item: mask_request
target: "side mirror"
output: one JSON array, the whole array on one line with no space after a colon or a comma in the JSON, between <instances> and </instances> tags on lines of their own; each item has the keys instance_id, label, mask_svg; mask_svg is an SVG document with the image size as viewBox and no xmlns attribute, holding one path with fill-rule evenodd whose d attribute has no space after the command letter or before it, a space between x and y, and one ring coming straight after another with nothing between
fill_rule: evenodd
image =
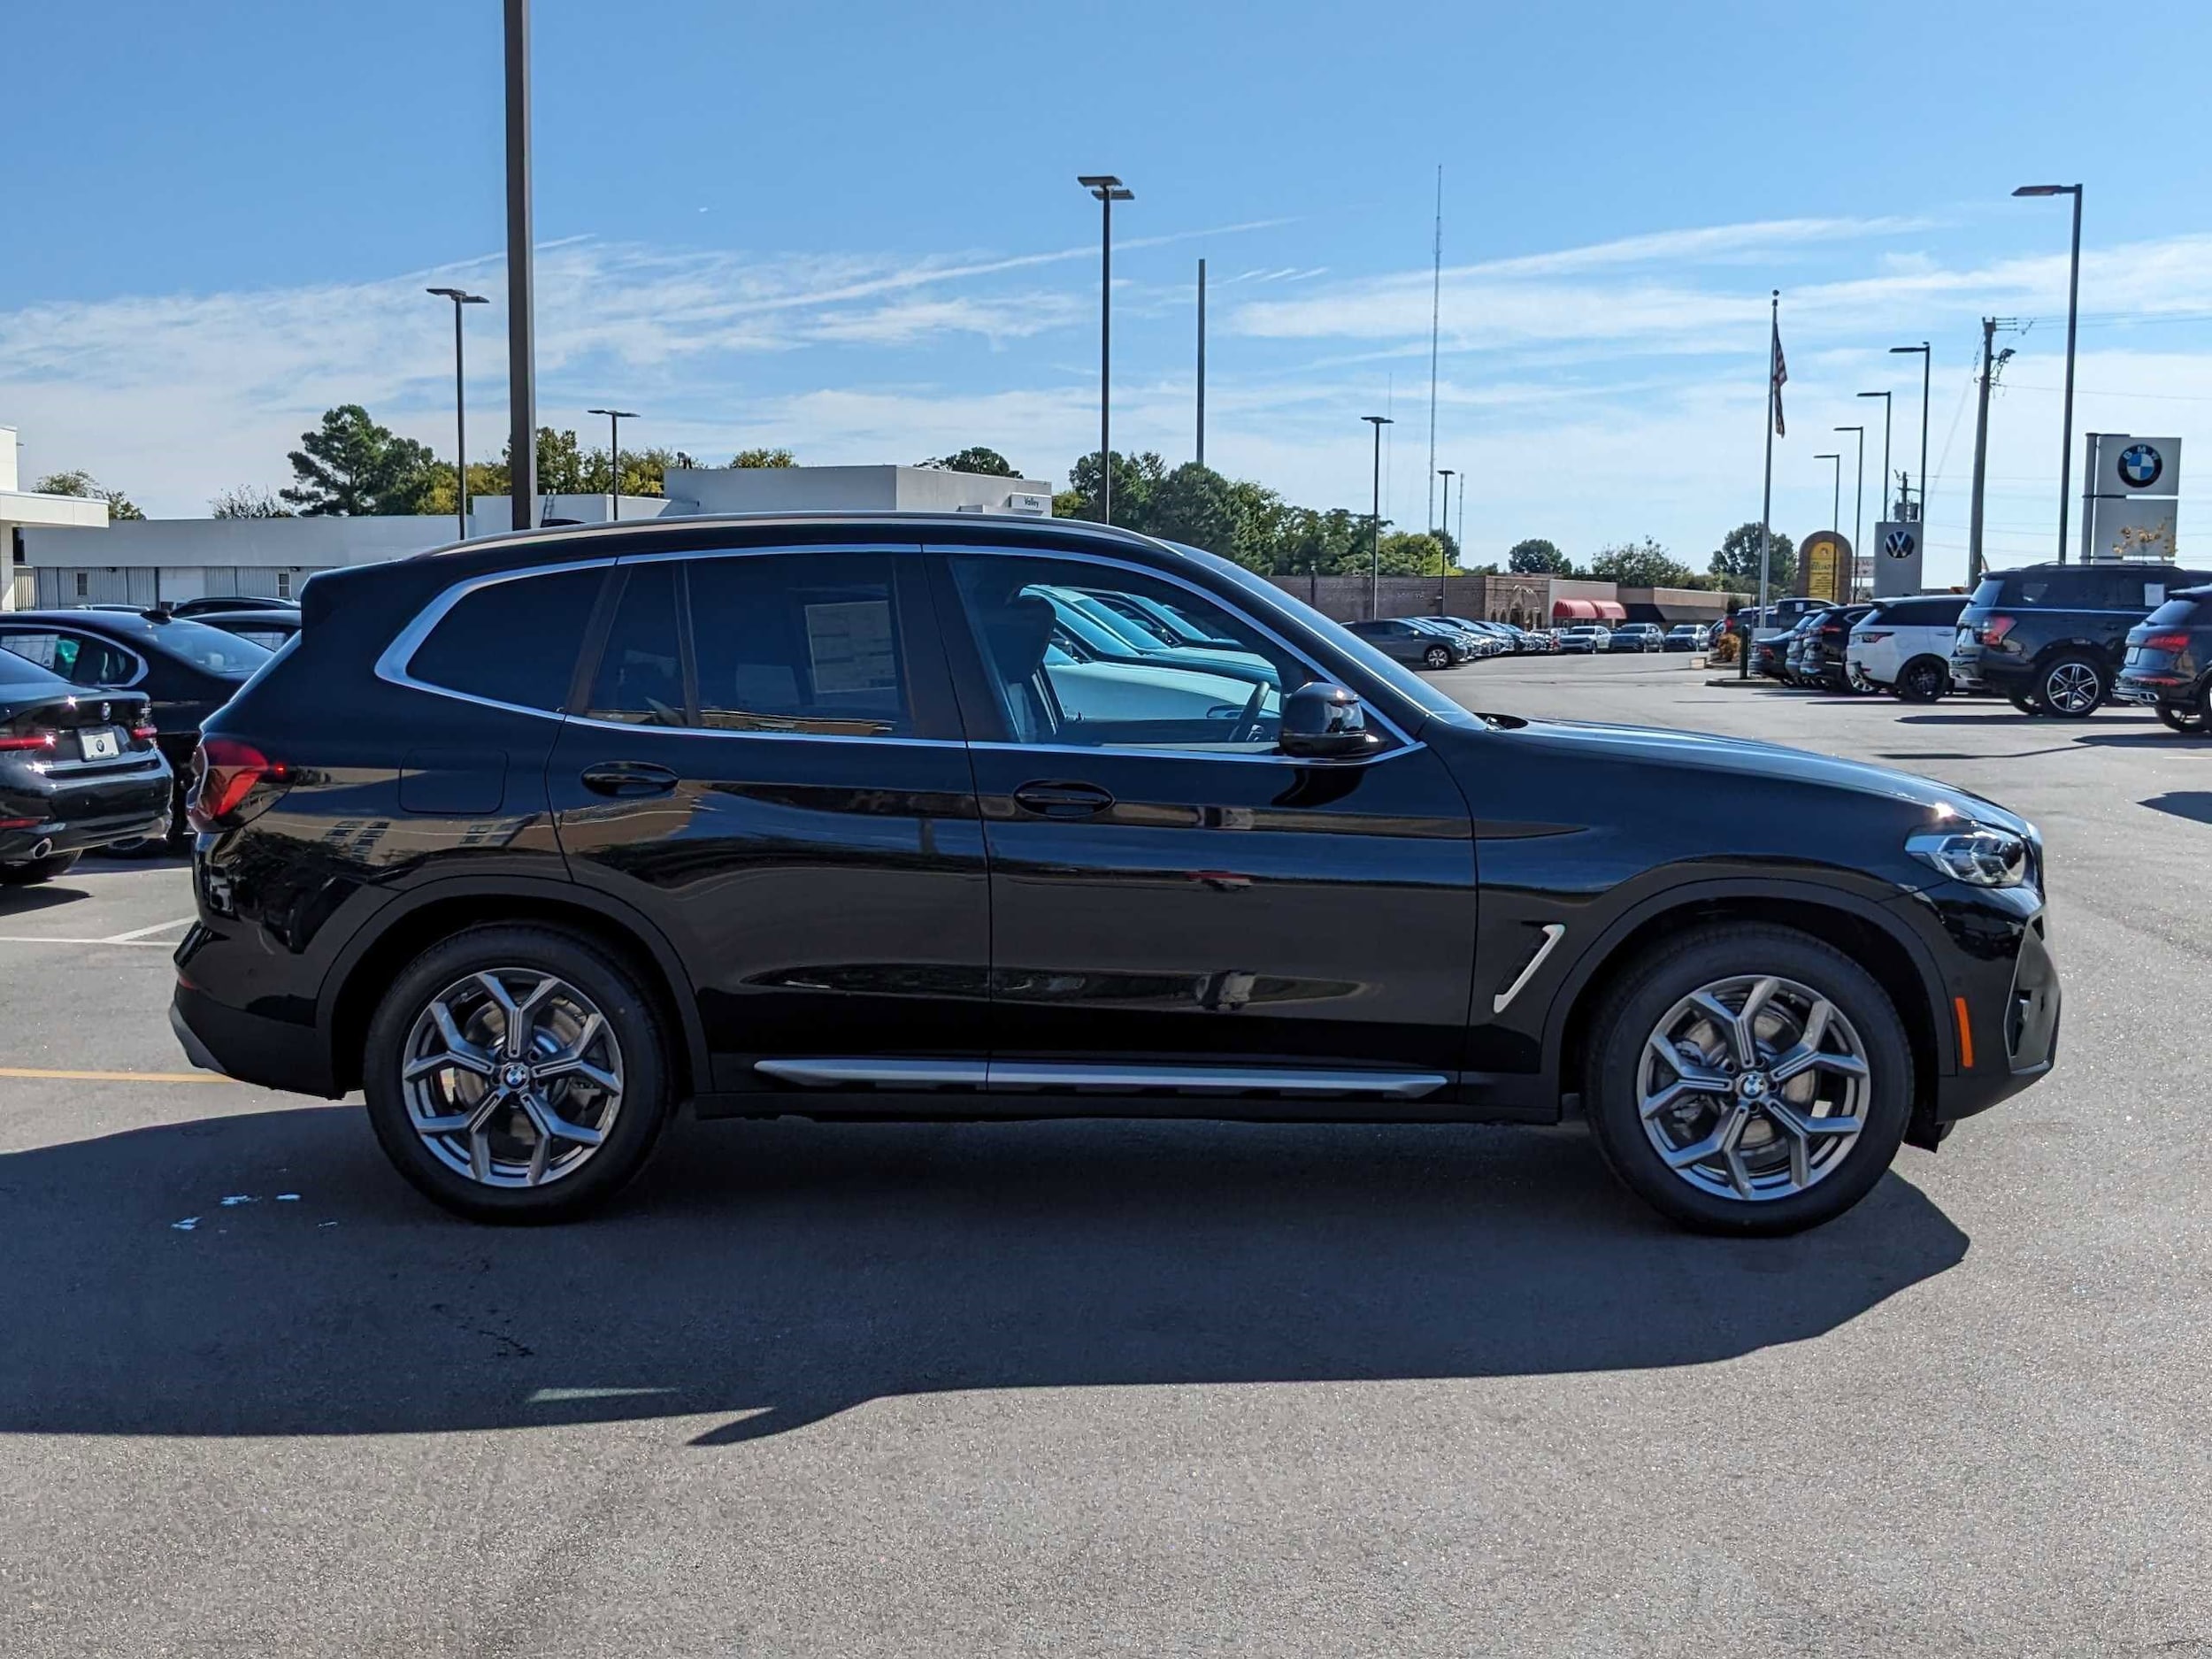
<instances>
[{"instance_id":1,"label":"side mirror","mask_svg":"<svg viewBox=\"0 0 2212 1659\"><path fill-rule=\"evenodd\" d=\"M1283 699L1279 750L1286 756L1314 759L1340 759L1366 755L1380 746L1379 737L1366 729L1363 706L1356 694L1341 686L1316 681L1300 687Z\"/></svg>"}]
</instances>

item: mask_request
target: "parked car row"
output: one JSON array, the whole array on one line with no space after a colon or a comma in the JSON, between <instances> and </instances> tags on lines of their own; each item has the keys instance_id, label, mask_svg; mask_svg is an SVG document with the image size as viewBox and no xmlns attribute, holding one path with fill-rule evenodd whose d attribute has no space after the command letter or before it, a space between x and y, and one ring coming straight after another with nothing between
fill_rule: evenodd
<instances>
[{"instance_id":1,"label":"parked car row","mask_svg":"<svg viewBox=\"0 0 2212 1659\"><path fill-rule=\"evenodd\" d=\"M2212 700L2212 573L2150 561L2085 565L2047 564L1988 573L1970 595L1924 595L1842 606L1799 600L1771 631L1749 612L1735 619L1734 631L1754 636L1751 671L1800 687L1846 692L1887 692L1906 702L1928 703L1953 692L2002 696L2024 714L2083 719L2113 699L2153 708L2177 732L2204 733Z\"/></svg>"},{"instance_id":2,"label":"parked car row","mask_svg":"<svg viewBox=\"0 0 2212 1659\"><path fill-rule=\"evenodd\" d=\"M186 797L202 726L300 626L296 606L227 595L147 610L109 605L9 612L0 617L0 886L50 880L67 871L85 851L180 848L187 839Z\"/></svg>"}]
</instances>

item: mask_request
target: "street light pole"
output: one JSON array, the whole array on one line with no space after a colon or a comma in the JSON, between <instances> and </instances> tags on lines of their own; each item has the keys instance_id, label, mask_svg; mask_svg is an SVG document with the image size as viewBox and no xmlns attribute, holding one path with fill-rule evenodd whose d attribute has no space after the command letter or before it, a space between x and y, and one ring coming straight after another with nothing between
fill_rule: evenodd
<instances>
[{"instance_id":1,"label":"street light pole","mask_svg":"<svg viewBox=\"0 0 2212 1659\"><path fill-rule=\"evenodd\" d=\"M1881 398L1885 404L1883 460L1883 482L1884 495L1878 508L1884 519L1890 516L1891 501L1888 493L1890 487L1891 440L1893 402L1893 394L1887 391L1874 392L1863 391L1855 395L1863 398Z\"/></svg>"},{"instance_id":2,"label":"street light pole","mask_svg":"<svg viewBox=\"0 0 2212 1659\"><path fill-rule=\"evenodd\" d=\"M1197 278L1197 352L1196 367L1195 462L1202 469L1205 463L1206 332L1207 272L1205 258L1198 259Z\"/></svg>"},{"instance_id":3,"label":"street light pole","mask_svg":"<svg viewBox=\"0 0 2212 1659\"><path fill-rule=\"evenodd\" d=\"M1835 529L1839 514L1840 452L1816 454L1815 459L1828 459L1834 463L1833 472L1833 486L1832 495L1832 509L1831 529Z\"/></svg>"},{"instance_id":4,"label":"street light pole","mask_svg":"<svg viewBox=\"0 0 2212 1659\"><path fill-rule=\"evenodd\" d=\"M1863 426L1836 426L1835 432L1852 432L1857 435L1856 480L1855 494L1855 531L1852 541L1851 567L1848 591L1853 601L1857 601L1856 565L1863 538L1864 429Z\"/></svg>"},{"instance_id":5,"label":"street light pole","mask_svg":"<svg viewBox=\"0 0 2212 1659\"><path fill-rule=\"evenodd\" d=\"M2066 366L2065 370L2058 547L2059 563L2066 562L2069 497L2070 488L2070 449L2073 413L2081 231L2084 187L2079 182L2070 185L2019 186L2013 194L2016 196L2043 196L2070 195L2073 197Z\"/></svg>"},{"instance_id":6,"label":"street light pole","mask_svg":"<svg viewBox=\"0 0 2212 1659\"><path fill-rule=\"evenodd\" d=\"M1924 357L1924 385L1922 415L1922 436L1920 454L1920 509L1917 519L1924 524L1926 515L1928 419L1931 380L1932 349L1927 342L1916 346L1901 346L1890 348L1892 355L1918 353Z\"/></svg>"},{"instance_id":7,"label":"street light pole","mask_svg":"<svg viewBox=\"0 0 2212 1659\"><path fill-rule=\"evenodd\" d=\"M511 526L526 531L535 525L537 486L534 397L534 343L529 30L529 0L504 0L507 222L507 256L510 316L509 334Z\"/></svg>"},{"instance_id":8,"label":"street light pole","mask_svg":"<svg viewBox=\"0 0 2212 1659\"><path fill-rule=\"evenodd\" d=\"M426 288L427 293L449 299L453 304L456 391L457 452L457 539L466 540L468 530L468 490L465 435L463 314L465 305L488 303L488 299L457 288L446 287Z\"/></svg>"},{"instance_id":9,"label":"street light pole","mask_svg":"<svg viewBox=\"0 0 2212 1659\"><path fill-rule=\"evenodd\" d=\"M1111 478L1110 417L1111 207L1114 202L1133 200L1133 194L1114 175L1080 175L1078 180L1102 204L1101 409L1101 439L1099 454L1101 465L1101 522L1111 523Z\"/></svg>"},{"instance_id":10,"label":"street light pole","mask_svg":"<svg viewBox=\"0 0 2212 1659\"><path fill-rule=\"evenodd\" d=\"M1382 437L1384 426L1394 423L1392 418L1369 415L1361 418L1374 426L1373 502L1371 520L1371 571L1370 621L1379 618L1379 570L1380 480Z\"/></svg>"},{"instance_id":11,"label":"street light pole","mask_svg":"<svg viewBox=\"0 0 2212 1659\"><path fill-rule=\"evenodd\" d=\"M1448 535L1450 520L1450 480L1455 475L1455 468L1438 469L1442 479L1441 520L1445 535ZM1440 582L1438 615L1443 614L1448 597L1448 555L1440 536Z\"/></svg>"},{"instance_id":12,"label":"street light pole","mask_svg":"<svg viewBox=\"0 0 2212 1659\"><path fill-rule=\"evenodd\" d=\"M607 408L595 408L586 411L588 414L607 416L611 423L611 451L610 522L618 522L620 479L618 427L620 419L636 419L636 412Z\"/></svg>"}]
</instances>

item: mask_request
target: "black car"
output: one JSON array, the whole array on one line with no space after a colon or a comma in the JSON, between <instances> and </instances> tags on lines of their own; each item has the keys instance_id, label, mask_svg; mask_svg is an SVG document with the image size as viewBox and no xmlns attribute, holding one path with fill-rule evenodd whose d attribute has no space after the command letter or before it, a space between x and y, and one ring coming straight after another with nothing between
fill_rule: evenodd
<instances>
[{"instance_id":1,"label":"black car","mask_svg":"<svg viewBox=\"0 0 2212 1659\"><path fill-rule=\"evenodd\" d=\"M2115 686L2115 695L2120 701L2153 707L2164 723L2179 732L2200 733L2212 729L2212 587L2179 589L2126 636L2123 667Z\"/></svg>"},{"instance_id":2,"label":"black car","mask_svg":"<svg viewBox=\"0 0 2212 1659\"><path fill-rule=\"evenodd\" d=\"M1811 614L1801 626L1802 649L1797 670L1801 684L1846 692L1855 689L1848 674L1847 650L1852 628L1874 611L1870 603L1829 608Z\"/></svg>"},{"instance_id":3,"label":"black car","mask_svg":"<svg viewBox=\"0 0 2212 1659\"><path fill-rule=\"evenodd\" d=\"M288 611L297 610L296 599L258 595L207 595L166 603L164 607L171 615L196 619L206 615L227 614L261 610Z\"/></svg>"},{"instance_id":4,"label":"black car","mask_svg":"<svg viewBox=\"0 0 2212 1659\"><path fill-rule=\"evenodd\" d=\"M1750 672L1793 684L1793 657L1801 657L1804 634L1816 617L1817 611L1799 611L1776 633L1755 639Z\"/></svg>"},{"instance_id":5,"label":"black car","mask_svg":"<svg viewBox=\"0 0 2212 1659\"><path fill-rule=\"evenodd\" d=\"M2120 672L2127 634L2177 590L2212 581L2212 573L2152 561L2080 565L2047 564L1989 573L1976 588L1960 619L1949 664L1952 680L1960 689L2006 695L2023 713L2085 718L2105 702Z\"/></svg>"},{"instance_id":6,"label":"black car","mask_svg":"<svg viewBox=\"0 0 2212 1659\"><path fill-rule=\"evenodd\" d=\"M299 614L296 607L272 607L234 611L198 611L190 619L204 626L212 627L253 642L272 652L281 648L300 628Z\"/></svg>"},{"instance_id":7,"label":"black car","mask_svg":"<svg viewBox=\"0 0 2212 1659\"><path fill-rule=\"evenodd\" d=\"M1469 712L1388 657L1236 565L1125 532L1061 521L854 515L657 522L520 535L317 576L304 590L303 633L208 725L193 804L197 920L177 951L173 1024L193 1061L268 1087L334 1097L361 1087L373 1132L403 1175L441 1204L485 1219L540 1218L588 1209L636 1171L680 1102L703 1116L953 1119L1121 1116L1414 1123L1588 1121L1606 1161L1632 1188L1681 1223L1732 1233L1788 1233L1849 1209L1909 1141L1924 1147L2048 1070L2059 1018L2036 831L2003 808L1934 781L1749 741ZM1247 660L1241 676L1181 663L1079 661L1056 647L1053 595L1076 586L1170 603Z\"/></svg>"},{"instance_id":8,"label":"black car","mask_svg":"<svg viewBox=\"0 0 2212 1659\"><path fill-rule=\"evenodd\" d=\"M1657 651L1663 649L1663 634L1656 624L1628 622L1614 626L1607 649L1610 652L1627 652L1646 653Z\"/></svg>"},{"instance_id":9,"label":"black car","mask_svg":"<svg viewBox=\"0 0 2212 1659\"><path fill-rule=\"evenodd\" d=\"M143 693L85 691L27 661L0 651L0 886L22 886L49 880L68 871L86 851L165 832L173 792L172 773L159 749Z\"/></svg>"},{"instance_id":10,"label":"black car","mask_svg":"<svg viewBox=\"0 0 2212 1659\"><path fill-rule=\"evenodd\" d=\"M158 610L137 612L80 610L0 613L0 649L49 670L81 689L134 690L145 694L158 735L156 741L178 780L167 838L180 845L185 836L184 788L203 724L272 654L252 641Z\"/></svg>"}]
</instances>

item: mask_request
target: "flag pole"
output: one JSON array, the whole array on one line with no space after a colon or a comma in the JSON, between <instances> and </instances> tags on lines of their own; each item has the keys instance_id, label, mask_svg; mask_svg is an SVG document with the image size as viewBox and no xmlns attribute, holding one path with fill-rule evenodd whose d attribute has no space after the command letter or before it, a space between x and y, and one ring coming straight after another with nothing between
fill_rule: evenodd
<instances>
[{"instance_id":1,"label":"flag pole","mask_svg":"<svg viewBox=\"0 0 2212 1659\"><path fill-rule=\"evenodd\" d=\"M1765 430L1765 453L1761 530L1761 549L1758 612L1763 622L1769 603L1771 542L1770 526L1773 438L1778 420L1779 389L1782 375L1778 329L1778 289L1772 291L1770 298L1770 342ZM1758 629L1756 624L1746 641L1742 660L1742 673L1747 679L1753 640Z\"/></svg>"}]
</instances>

